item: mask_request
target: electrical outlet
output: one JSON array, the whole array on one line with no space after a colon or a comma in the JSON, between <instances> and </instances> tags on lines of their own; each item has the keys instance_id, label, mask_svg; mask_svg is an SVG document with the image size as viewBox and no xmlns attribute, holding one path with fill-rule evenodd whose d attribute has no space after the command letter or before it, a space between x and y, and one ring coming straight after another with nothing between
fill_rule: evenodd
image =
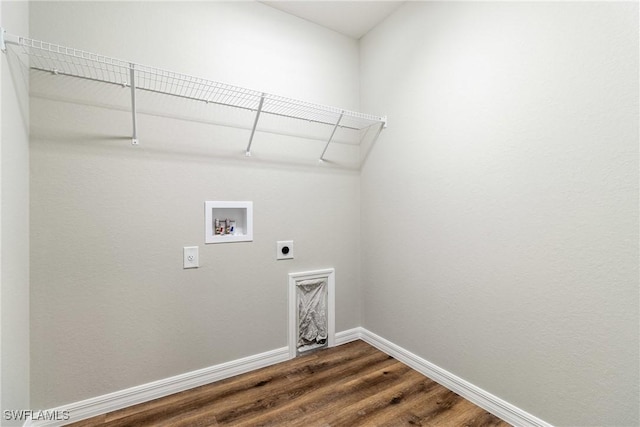
<instances>
[{"instance_id":1,"label":"electrical outlet","mask_svg":"<svg viewBox=\"0 0 640 427\"><path fill-rule=\"evenodd\" d=\"M199 250L198 246L194 246L190 247L183 247L183 269L194 268L199 268Z\"/></svg>"},{"instance_id":2,"label":"electrical outlet","mask_svg":"<svg viewBox=\"0 0 640 427\"><path fill-rule=\"evenodd\" d=\"M294 258L293 245L293 241L291 240L289 241L277 241L277 249L276 258L277 260L292 259Z\"/></svg>"}]
</instances>

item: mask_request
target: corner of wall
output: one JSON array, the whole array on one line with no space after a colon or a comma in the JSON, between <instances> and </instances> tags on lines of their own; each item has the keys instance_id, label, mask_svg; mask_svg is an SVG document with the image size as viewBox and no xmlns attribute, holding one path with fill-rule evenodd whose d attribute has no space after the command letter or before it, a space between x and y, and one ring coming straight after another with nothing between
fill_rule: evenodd
<instances>
[{"instance_id":1,"label":"corner of wall","mask_svg":"<svg viewBox=\"0 0 640 427\"><path fill-rule=\"evenodd\" d=\"M0 266L0 405L2 412L1 425L21 425L25 420L26 413L5 413L5 411L27 411L30 405L29 280L29 116L28 83L23 80L19 69L21 65L12 50L1 54L0 79L2 97L0 105ZM0 1L1 26L11 33L28 34L29 24L29 2L14 2Z\"/></svg>"}]
</instances>

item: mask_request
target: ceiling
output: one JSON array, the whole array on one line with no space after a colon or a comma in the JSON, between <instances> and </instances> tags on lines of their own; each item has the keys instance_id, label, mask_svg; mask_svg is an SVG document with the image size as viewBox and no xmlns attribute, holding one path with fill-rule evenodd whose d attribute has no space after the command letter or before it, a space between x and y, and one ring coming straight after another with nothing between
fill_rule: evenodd
<instances>
[{"instance_id":1,"label":"ceiling","mask_svg":"<svg viewBox=\"0 0 640 427\"><path fill-rule=\"evenodd\" d=\"M405 1L329 1L311 0L301 1L261 1L265 4L298 17L333 30L358 40L402 5Z\"/></svg>"}]
</instances>

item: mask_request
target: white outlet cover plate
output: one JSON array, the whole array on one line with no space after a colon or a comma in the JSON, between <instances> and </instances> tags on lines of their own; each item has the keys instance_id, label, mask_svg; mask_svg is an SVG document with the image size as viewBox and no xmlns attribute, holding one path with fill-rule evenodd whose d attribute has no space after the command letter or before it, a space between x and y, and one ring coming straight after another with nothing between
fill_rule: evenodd
<instances>
[{"instance_id":1,"label":"white outlet cover plate","mask_svg":"<svg viewBox=\"0 0 640 427\"><path fill-rule=\"evenodd\" d=\"M198 246L194 246L190 247L183 247L183 269L192 268L199 268L199 253Z\"/></svg>"},{"instance_id":2,"label":"white outlet cover plate","mask_svg":"<svg viewBox=\"0 0 640 427\"><path fill-rule=\"evenodd\" d=\"M292 239L287 241L277 241L277 247L276 258L277 260L292 259L294 258L294 249ZM288 253L283 252L284 248L288 248L288 251L284 251Z\"/></svg>"}]
</instances>

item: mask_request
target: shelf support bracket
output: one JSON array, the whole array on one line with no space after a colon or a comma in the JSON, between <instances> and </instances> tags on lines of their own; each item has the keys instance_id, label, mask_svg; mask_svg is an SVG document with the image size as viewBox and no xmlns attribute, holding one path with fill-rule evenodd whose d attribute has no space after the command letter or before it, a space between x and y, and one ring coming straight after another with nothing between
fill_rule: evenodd
<instances>
[{"instance_id":1,"label":"shelf support bracket","mask_svg":"<svg viewBox=\"0 0 640 427\"><path fill-rule=\"evenodd\" d=\"M0 27L0 50L4 53L6 53L7 49L6 44L19 44L20 42L20 37L15 35L9 34L8 34L4 28Z\"/></svg>"},{"instance_id":2,"label":"shelf support bracket","mask_svg":"<svg viewBox=\"0 0 640 427\"><path fill-rule=\"evenodd\" d=\"M262 93L257 111L255 118L248 145L246 149L245 156L250 157L251 155L251 147L254 136L259 118L262 111L263 105L264 103L265 93Z\"/></svg>"},{"instance_id":3,"label":"shelf support bracket","mask_svg":"<svg viewBox=\"0 0 640 427\"><path fill-rule=\"evenodd\" d=\"M139 143L137 132L137 126L136 103L136 96L135 73L135 64L130 63L130 86L131 90L132 122L132 145L138 145Z\"/></svg>"},{"instance_id":4,"label":"shelf support bracket","mask_svg":"<svg viewBox=\"0 0 640 427\"><path fill-rule=\"evenodd\" d=\"M344 110L343 110L340 115L337 121L327 142L321 155L319 159L320 161L324 161L324 156L328 148L328 147L332 140L338 127L339 127L341 121L344 115Z\"/></svg>"}]
</instances>

